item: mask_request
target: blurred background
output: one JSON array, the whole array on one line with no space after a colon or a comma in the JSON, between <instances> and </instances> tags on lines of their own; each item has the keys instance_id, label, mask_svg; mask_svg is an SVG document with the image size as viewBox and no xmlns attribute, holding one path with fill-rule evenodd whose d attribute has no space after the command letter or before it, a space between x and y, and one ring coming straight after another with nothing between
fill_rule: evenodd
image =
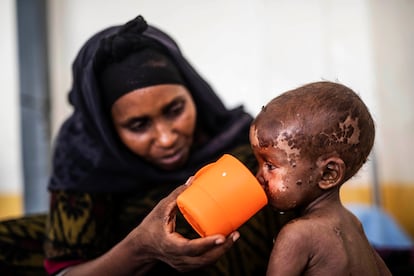
<instances>
[{"instance_id":1,"label":"blurred background","mask_svg":"<svg viewBox=\"0 0 414 276\"><path fill-rule=\"evenodd\" d=\"M340 82L354 89L370 108L376 123L377 134L374 149L368 162L354 178L343 186L340 197L357 213L367 209L379 211L399 227L403 234L414 239L414 146L414 1L407 0L293 0L173 0L0 0L0 82L3 86L0 116L2 133L0 137L0 219L47 211L48 205L47 184L50 165L50 155L55 135L63 121L72 112L67 100L67 94L71 86L71 64L83 43L96 32L111 25L122 24L140 14L151 24L161 28L176 39L185 55L212 85L229 108L242 104L255 116L265 103L282 92L312 81L327 80ZM387 222L378 219L379 224L373 224L377 232L386 227ZM375 217L376 212L369 212L369 218Z\"/></svg>"}]
</instances>

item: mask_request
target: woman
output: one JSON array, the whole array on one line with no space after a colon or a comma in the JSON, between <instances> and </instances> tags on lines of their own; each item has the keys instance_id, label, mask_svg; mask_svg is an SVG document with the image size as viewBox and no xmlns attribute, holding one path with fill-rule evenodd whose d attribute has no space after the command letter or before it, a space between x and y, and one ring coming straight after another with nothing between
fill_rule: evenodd
<instances>
[{"instance_id":1,"label":"woman","mask_svg":"<svg viewBox=\"0 0 414 276\"><path fill-rule=\"evenodd\" d=\"M68 275L119 275L173 273L188 272L209 275L255 275L264 274L276 229L280 228L280 222L265 208L237 231L227 237L216 235L200 239L176 210L176 198L186 187L183 183L202 166L215 160L225 153L230 153L236 156L254 171L256 165L248 140L248 131L252 118L241 107L228 111L210 87L184 58L175 42L165 33L147 24L142 17L138 17L122 26L112 27L95 34L81 49L73 65L73 86L68 97L75 110L63 125L57 138L53 166L53 171L49 187L51 198L46 234L47 238L45 245L46 255L45 267L49 274L64 273Z\"/></svg>"}]
</instances>

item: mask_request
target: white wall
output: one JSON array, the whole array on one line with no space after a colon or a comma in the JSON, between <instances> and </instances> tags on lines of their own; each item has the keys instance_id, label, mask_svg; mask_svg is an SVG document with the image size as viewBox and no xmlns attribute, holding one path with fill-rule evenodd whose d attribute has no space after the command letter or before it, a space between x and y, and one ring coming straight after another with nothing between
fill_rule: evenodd
<instances>
[{"instance_id":1,"label":"white wall","mask_svg":"<svg viewBox=\"0 0 414 276\"><path fill-rule=\"evenodd\" d=\"M77 52L88 37L104 27L125 22L140 14L150 23L162 28L176 38L186 56L212 84L225 102L230 107L243 103L251 114L255 115L266 102L283 91L294 88L307 82L321 80L338 80L358 91L375 115L377 104L373 95L373 61L370 28L371 19L367 1L353 0L274 1L266 0L218 0L208 1L178 0L172 1L154 0L128 1L76 0L62 1L50 1L52 66L52 86L54 98L54 132L67 114L66 95L71 83L70 66ZM358 179L362 181L371 175L368 164Z\"/></svg>"},{"instance_id":2,"label":"white wall","mask_svg":"<svg viewBox=\"0 0 414 276\"><path fill-rule=\"evenodd\" d=\"M385 179L399 178L410 183L414 182L412 159L414 148L411 143L414 139L414 120L413 107L414 99L412 74L414 70L414 37L413 33L414 1L338 0L212 0L208 1L186 0L49 0L50 52L53 128L54 134L70 110L67 101L67 93L71 84L71 64L77 52L87 38L101 29L114 24L121 24L139 14L143 15L149 23L160 27L175 37L189 59L211 83L229 107L243 103L254 116L262 105L282 91L296 87L307 82L324 79L340 81L358 91L372 111L377 124L378 131L376 147L380 176ZM0 112L3 131L0 139L0 191L21 189L18 102L14 0L1 0L0 4L1 64L0 80L4 89ZM370 178L371 171L369 163L355 180L359 182Z\"/></svg>"},{"instance_id":3,"label":"white wall","mask_svg":"<svg viewBox=\"0 0 414 276\"><path fill-rule=\"evenodd\" d=\"M375 46L374 67L376 96L380 99L378 107L378 137L377 141L379 145L378 155L381 169L380 176L383 181L414 185L414 164L412 160L414 156L414 57L414 1L400 1L380 1L382 5L372 5L372 11L375 16L375 24L372 29L373 42Z\"/></svg>"},{"instance_id":4,"label":"white wall","mask_svg":"<svg viewBox=\"0 0 414 276\"><path fill-rule=\"evenodd\" d=\"M362 92L364 99L374 105L370 96L372 79L372 63L369 27L370 20L366 2L358 0L344 1L319 0L315 1L271 1L225 0L203 1L181 0L172 1L158 0L125 1L80 0L62 1L50 1L51 7L52 55L53 77L53 88L55 93L66 93L70 85L70 65L78 50L89 36L101 29L110 25L123 23L139 14L143 15L149 23L160 27L175 37L185 53L193 63L213 85L228 105L233 106L243 102L251 113L255 114L266 101L284 90L292 88L309 81L324 79L335 80L337 79ZM61 107L54 111L57 116L62 116ZM62 102L60 95L55 97L59 107Z\"/></svg>"},{"instance_id":5,"label":"white wall","mask_svg":"<svg viewBox=\"0 0 414 276\"><path fill-rule=\"evenodd\" d=\"M18 107L19 101L19 97L17 71L17 41L15 19L15 8L13 0L2 0L0 3L0 33L1 37L0 48L0 81L2 88L0 106L0 123L1 127L0 142L0 194L20 194L23 188L20 149L20 130L19 126L20 120Z\"/></svg>"}]
</instances>

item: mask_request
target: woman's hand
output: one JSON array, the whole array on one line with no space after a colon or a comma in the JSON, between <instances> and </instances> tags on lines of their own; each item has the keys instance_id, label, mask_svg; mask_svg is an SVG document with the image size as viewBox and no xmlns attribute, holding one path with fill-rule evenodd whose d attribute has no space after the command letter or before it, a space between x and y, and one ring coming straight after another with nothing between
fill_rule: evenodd
<instances>
[{"instance_id":1,"label":"woman's hand","mask_svg":"<svg viewBox=\"0 0 414 276\"><path fill-rule=\"evenodd\" d=\"M227 238L222 235L214 235L207 237L190 240L185 238L175 231L175 223L177 208L176 199L180 193L184 191L191 182L191 177L185 185L179 186L169 195L159 202L156 206L138 226L127 235L124 239L105 254L93 260L76 265L69 268L65 271L65 275L142 275L149 271L158 261L162 261L179 271L183 272L188 271L213 263L230 248L239 237L239 233L236 231L230 234Z\"/></svg>"},{"instance_id":2,"label":"woman's hand","mask_svg":"<svg viewBox=\"0 0 414 276\"><path fill-rule=\"evenodd\" d=\"M127 238L136 246L136 254L140 255L147 254L148 260L161 260L177 270L182 272L194 269L213 263L228 250L239 237L239 233L237 231L230 234L227 238L222 235L214 235L207 237L190 240L184 237L175 231L176 214L177 210L176 198L191 184L192 178L189 179L186 184L178 187L169 195L159 202L156 206L147 216L138 227L133 230Z\"/></svg>"}]
</instances>

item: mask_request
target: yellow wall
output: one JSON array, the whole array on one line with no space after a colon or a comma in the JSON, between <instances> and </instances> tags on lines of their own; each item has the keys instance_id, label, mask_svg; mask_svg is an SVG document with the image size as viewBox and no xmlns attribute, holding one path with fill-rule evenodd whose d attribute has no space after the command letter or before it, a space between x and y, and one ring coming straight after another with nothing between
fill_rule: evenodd
<instances>
[{"instance_id":1,"label":"yellow wall","mask_svg":"<svg viewBox=\"0 0 414 276\"><path fill-rule=\"evenodd\" d=\"M19 195L0 194L0 220L2 219L6 219L12 217L19 216L24 213L23 212L23 200L21 196Z\"/></svg>"},{"instance_id":2,"label":"yellow wall","mask_svg":"<svg viewBox=\"0 0 414 276\"><path fill-rule=\"evenodd\" d=\"M380 192L381 196L381 208L391 216L407 234L414 238L414 183L381 183L381 188ZM371 188L367 185L349 186L345 184L341 189L341 198L344 203L354 203L373 204Z\"/></svg>"}]
</instances>

